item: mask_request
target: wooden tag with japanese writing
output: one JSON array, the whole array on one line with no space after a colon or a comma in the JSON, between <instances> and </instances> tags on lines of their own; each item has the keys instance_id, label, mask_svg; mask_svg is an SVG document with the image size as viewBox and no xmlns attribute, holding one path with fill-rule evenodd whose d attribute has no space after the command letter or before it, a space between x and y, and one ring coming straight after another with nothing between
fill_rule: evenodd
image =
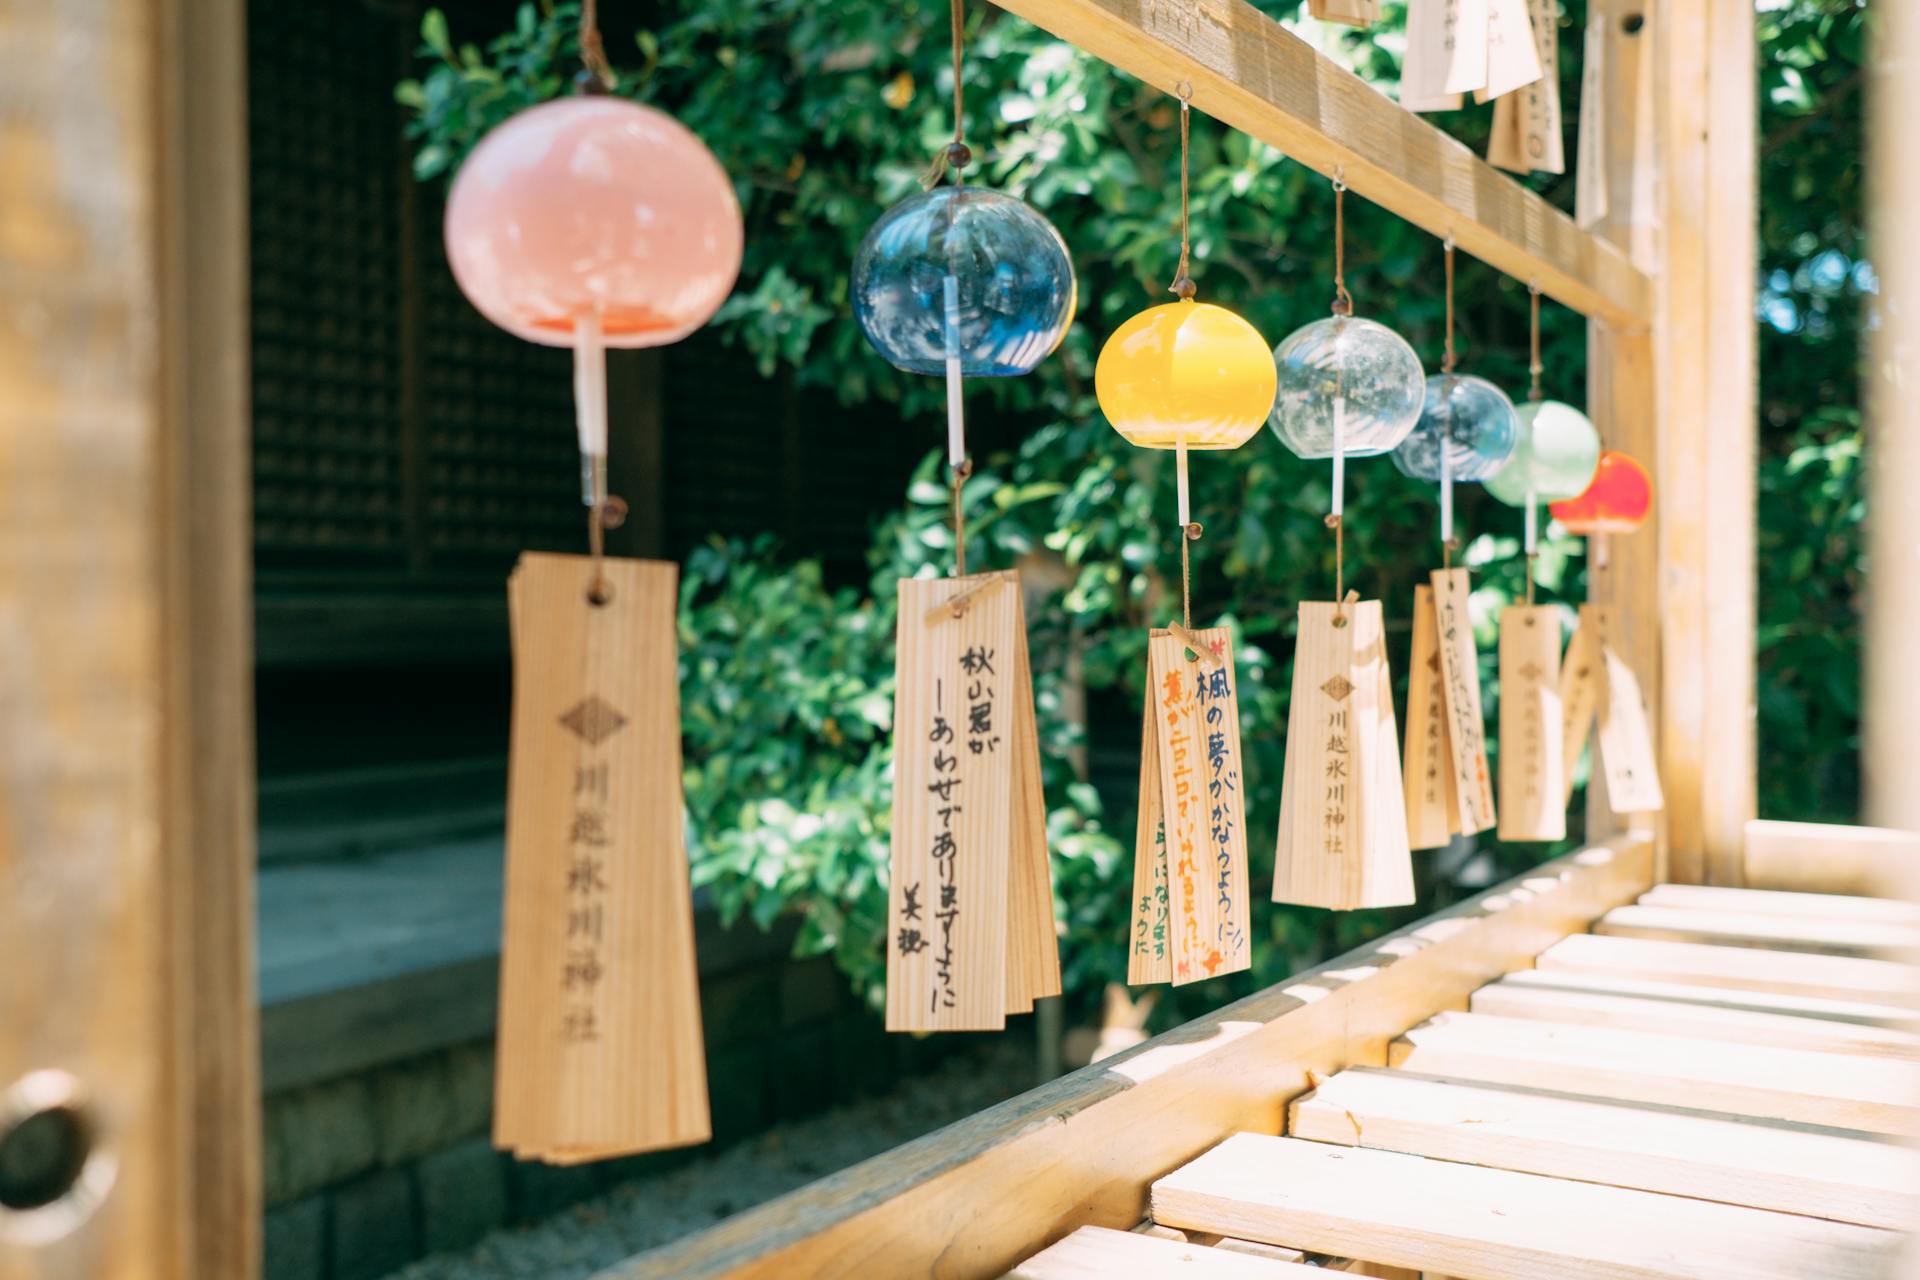
<instances>
[{"instance_id":1,"label":"wooden tag with japanese writing","mask_svg":"<svg viewBox=\"0 0 1920 1280\"><path fill-rule=\"evenodd\" d=\"M1175 986L1250 968L1251 958L1243 778L1235 673L1229 632L1222 627L1187 633L1205 649L1206 656L1189 658L1186 641L1167 630L1150 632L1147 700L1152 712L1165 834L1173 980Z\"/></svg>"},{"instance_id":2,"label":"wooden tag with japanese writing","mask_svg":"<svg viewBox=\"0 0 1920 1280\"><path fill-rule=\"evenodd\" d=\"M593 563L585 557L528 553L509 581L514 677L507 827L507 859L496 1078L495 1144L523 1157L566 1163L703 1142L710 1130L688 870L684 844L676 643L677 569L671 564L609 558L601 569L611 594L601 605L588 602Z\"/></svg>"},{"instance_id":3,"label":"wooden tag with japanese writing","mask_svg":"<svg viewBox=\"0 0 1920 1280\"><path fill-rule=\"evenodd\" d=\"M1135 861L1130 914L1128 984L1168 982L1173 978L1166 834L1161 804L1161 785L1151 689L1143 702L1141 759Z\"/></svg>"},{"instance_id":4,"label":"wooden tag with japanese writing","mask_svg":"<svg viewBox=\"0 0 1920 1280\"><path fill-rule=\"evenodd\" d=\"M1498 838L1508 841L1554 841L1566 838L1563 736L1559 683L1560 651L1560 613L1553 606L1516 606L1505 608L1500 615L1499 650L1500 709Z\"/></svg>"},{"instance_id":5,"label":"wooden tag with japanese writing","mask_svg":"<svg viewBox=\"0 0 1920 1280\"><path fill-rule=\"evenodd\" d=\"M1061 994L1062 987L1039 748L1022 593L1015 583L1014 598L1014 664L1011 696L1013 705L1011 833L1009 855L1007 1014L1031 1012L1035 999Z\"/></svg>"},{"instance_id":6,"label":"wooden tag with japanese writing","mask_svg":"<svg viewBox=\"0 0 1920 1280\"><path fill-rule=\"evenodd\" d=\"M1341 909L1405 905L1415 898L1381 606L1376 600L1347 603L1303 602L1299 607L1298 635L1287 729L1286 756L1273 892L1273 901Z\"/></svg>"},{"instance_id":7,"label":"wooden tag with japanese writing","mask_svg":"<svg viewBox=\"0 0 1920 1280\"><path fill-rule=\"evenodd\" d=\"M1604 774L1607 803L1614 813L1644 813L1662 810L1664 801L1648 716L1638 681L1631 668L1603 640L1601 646L1603 678L1599 701L1596 763Z\"/></svg>"},{"instance_id":8,"label":"wooden tag with japanese writing","mask_svg":"<svg viewBox=\"0 0 1920 1280\"><path fill-rule=\"evenodd\" d=\"M1483 102L1507 96L1541 79L1543 69L1527 0L1486 0L1487 22L1487 62L1485 83L1475 93L1476 102Z\"/></svg>"},{"instance_id":9,"label":"wooden tag with japanese writing","mask_svg":"<svg viewBox=\"0 0 1920 1280\"><path fill-rule=\"evenodd\" d=\"M1381 12L1379 0L1309 0L1309 15L1316 19L1361 27L1369 26L1380 20Z\"/></svg>"},{"instance_id":10,"label":"wooden tag with japanese writing","mask_svg":"<svg viewBox=\"0 0 1920 1280\"><path fill-rule=\"evenodd\" d=\"M1008 907L1013 803L1015 634L1019 607L1016 575L1003 572L942 579L902 579L898 587L891 880L887 944L887 1028L891 1031L996 1030L1004 1028L1008 995Z\"/></svg>"},{"instance_id":11,"label":"wooden tag with japanese writing","mask_svg":"<svg viewBox=\"0 0 1920 1280\"><path fill-rule=\"evenodd\" d=\"M1472 834L1495 826L1496 813L1486 752L1477 649L1469 612L1470 585L1467 570L1458 567L1431 572L1448 727L1448 743L1453 756L1461 834Z\"/></svg>"},{"instance_id":12,"label":"wooden tag with japanese writing","mask_svg":"<svg viewBox=\"0 0 1920 1280\"><path fill-rule=\"evenodd\" d=\"M1565 170L1558 55L1557 0L1528 0L1528 11L1542 75L1526 87L1496 98L1487 156L1490 164L1515 172L1539 171L1560 174Z\"/></svg>"},{"instance_id":13,"label":"wooden tag with japanese writing","mask_svg":"<svg viewBox=\"0 0 1920 1280\"><path fill-rule=\"evenodd\" d=\"M1414 595L1407 721L1403 768L1403 781L1409 842L1413 849L1436 848L1447 844L1460 825L1458 800L1447 720L1432 588L1428 585L1416 585Z\"/></svg>"},{"instance_id":14,"label":"wooden tag with japanese writing","mask_svg":"<svg viewBox=\"0 0 1920 1280\"><path fill-rule=\"evenodd\" d=\"M1483 88L1487 82L1488 0L1410 0L1407 19L1406 50L1400 89L1401 104L1411 110L1436 110L1447 104L1450 96Z\"/></svg>"},{"instance_id":15,"label":"wooden tag with japanese writing","mask_svg":"<svg viewBox=\"0 0 1920 1280\"><path fill-rule=\"evenodd\" d=\"M1583 604L1579 607L1576 627L1566 649L1560 671L1559 686L1562 720L1563 799L1570 801L1576 767L1595 720L1604 676L1601 657L1601 645L1608 619L1603 606Z\"/></svg>"}]
</instances>

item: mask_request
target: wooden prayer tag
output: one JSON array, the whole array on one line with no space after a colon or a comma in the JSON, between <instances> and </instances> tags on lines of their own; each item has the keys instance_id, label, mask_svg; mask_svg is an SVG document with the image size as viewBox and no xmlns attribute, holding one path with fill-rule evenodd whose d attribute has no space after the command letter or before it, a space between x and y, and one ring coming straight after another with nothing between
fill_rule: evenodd
<instances>
[{"instance_id":1,"label":"wooden prayer tag","mask_svg":"<svg viewBox=\"0 0 1920 1280\"><path fill-rule=\"evenodd\" d=\"M1172 976L1175 986L1250 968L1251 959L1242 757L1238 723L1237 690L1229 632L1222 627L1195 631L1155 630L1150 633L1148 699L1161 791L1160 803L1164 829Z\"/></svg>"},{"instance_id":2,"label":"wooden prayer tag","mask_svg":"<svg viewBox=\"0 0 1920 1280\"><path fill-rule=\"evenodd\" d=\"M1407 23L1407 44L1399 100L1408 110L1421 111L1446 109L1460 105L1455 95L1483 88L1487 82L1488 0L1410 0Z\"/></svg>"},{"instance_id":3,"label":"wooden prayer tag","mask_svg":"<svg viewBox=\"0 0 1920 1280\"><path fill-rule=\"evenodd\" d=\"M1151 693L1143 703L1141 762L1135 860L1129 936L1128 984L1170 982L1173 975L1171 955L1170 907L1167 862L1166 828L1162 812L1158 753Z\"/></svg>"},{"instance_id":4,"label":"wooden prayer tag","mask_svg":"<svg viewBox=\"0 0 1920 1280\"><path fill-rule=\"evenodd\" d=\"M1003 1029L1007 1012L1029 1010L1035 997L1059 992L1059 982L1035 730L1017 574L1000 571L961 578L900 580L896 662L895 767L888 944L887 1026L890 1031Z\"/></svg>"},{"instance_id":5,"label":"wooden prayer tag","mask_svg":"<svg viewBox=\"0 0 1920 1280\"><path fill-rule=\"evenodd\" d=\"M1380 20L1381 14L1379 0L1309 0L1309 15L1316 19L1361 27L1366 27Z\"/></svg>"},{"instance_id":6,"label":"wooden prayer tag","mask_svg":"<svg viewBox=\"0 0 1920 1280\"><path fill-rule=\"evenodd\" d=\"M1551 606L1510 606L1501 612L1499 642L1500 705L1499 792L1498 838L1513 841L1555 841L1566 837L1563 733L1559 685L1560 627L1558 610Z\"/></svg>"},{"instance_id":7,"label":"wooden prayer tag","mask_svg":"<svg viewBox=\"0 0 1920 1280\"><path fill-rule=\"evenodd\" d=\"M1605 679L1601 669L1600 641L1606 630L1607 616L1602 606L1583 604L1579 607L1576 628L1567 646L1560 673L1560 696L1562 719L1563 800L1571 800L1575 769L1597 713L1599 692Z\"/></svg>"},{"instance_id":8,"label":"wooden prayer tag","mask_svg":"<svg viewBox=\"0 0 1920 1280\"><path fill-rule=\"evenodd\" d=\"M1605 778L1607 803L1614 813L1648 813L1663 809L1664 801L1649 721L1637 678L1630 667L1601 639L1603 680L1598 707L1597 760Z\"/></svg>"},{"instance_id":9,"label":"wooden prayer tag","mask_svg":"<svg viewBox=\"0 0 1920 1280\"><path fill-rule=\"evenodd\" d=\"M514 679L508 803L506 887L496 1074L495 1145L525 1157L566 1164L707 1141L710 1126L683 814L676 643L677 569L669 563L608 559L600 569L610 594L600 605L587 599L595 568L588 557L528 553L509 580Z\"/></svg>"},{"instance_id":10,"label":"wooden prayer tag","mask_svg":"<svg viewBox=\"0 0 1920 1280\"><path fill-rule=\"evenodd\" d=\"M1470 579L1465 568L1432 571L1431 578L1448 723L1448 743L1452 752L1461 834L1472 834L1495 826L1496 814L1486 753L1477 652L1469 612Z\"/></svg>"},{"instance_id":11,"label":"wooden prayer tag","mask_svg":"<svg viewBox=\"0 0 1920 1280\"><path fill-rule=\"evenodd\" d=\"M1343 909L1404 905L1415 901L1411 860L1380 602L1304 602L1300 605L1273 893L1273 901Z\"/></svg>"},{"instance_id":12,"label":"wooden prayer tag","mask_svg":"<svg viewBox=\"0 0 1920 1280\"><path fill-rule=\"evenodd\" d=\"M1483 102L1504 97L1541 79L1543 70L1528 0L1486 0L1487 24L1486 82L1474 92L1476 101Z\"/></svg>"},{"instance_id":13,"label":"wooden prayer tag","mask_svg":"<svg viewBox=\"0 0 1920 1280\"><path fill-rule=\"evenodd\" d=\"M1024 611L1024 596L1016 587L1014 596L1013 751L1012 828L1009 849L1009 890L1007 990L1007 1013L1031 1012L1035 999L1059 995L1062 988L1038 739Z\"/></svg>"},{"instance_id":14,"label":"wooden prayer tag","mask_svg":"<svg viewBox=\"0 0 1920 1280\"><path fill-rule=\"evenodd\" d=\"M1409 839L1412 849L1429 849L1445 845L1460 828L1458 796L1445 706L1438 633L1431 586L1418 584L1415 589L1409 674L1409 691L1403 778Z\"/></svg>"},{"instance_id":15,"label":"wooden prayer tag","mask_svg":"<svg viewBox=\"0 0 1920 1280\"><path fill-rule=\"evenodd\" d=\"M1524 89L1496 98L1487 156L1490 164L1516 172L1538 171L1559 174L1565 171L1562 112L1559 84L1557 0L1528 0L1528 10L1542 75Z\"/></svg>"},{"instance_id":16,"label":"wooden prayer tag","mask_svg":"<svg viewBox=\"0 0 1920 1280\"><path fill-rule=\"evenodd\" d=\"M1580 95L1576 140L1576 162L1575 221L1581 229L1591 229L1607 219L1610 212L1609 175L1607 169L1607 123L1602 105L1607 99L1607 16L1598 13L1591 18L1584 35Z\"/></svg>"}]
</instances>

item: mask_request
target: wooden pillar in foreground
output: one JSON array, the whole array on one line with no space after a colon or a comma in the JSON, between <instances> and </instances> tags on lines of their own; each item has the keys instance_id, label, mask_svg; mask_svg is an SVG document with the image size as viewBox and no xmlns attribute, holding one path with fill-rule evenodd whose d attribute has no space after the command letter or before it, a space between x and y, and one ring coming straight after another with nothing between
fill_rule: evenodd
<instances>
[{"instance_id":1,"label":"wooden pillar in foreground","mask_svg":"<svg viewBox=\"0 0 1920 1280\"><path fill-rule=\"evenodd\" d=\"M238 0L0 0L0 461L0 940L0 1245L0 1279L248 1277L259 1271L258 1056L252 965L253 786L250 640L243 12Z\"/></svg>"},{"instance_id":2,"label":"wooden pillar in foreground","mask_svg":"<svg viewBox=\"0 0 1920 1280\"><path fill-rule=\"evenodd\" d=\"M1607 217L1597 229L1632 251L1656 281L1655 318L1650 334L1597 331L1589 346L1593 397L1608 444L1633 452L1654 474L1657 513L1650 529L1612 542L1609 567L1596 576L1594 597L1615 605L1628 653L1647 685L1656 727L1667 811L1656 819L1629 816L1625 825L1651 825L1662 833L1670 879L1738 885L1745 824L1755 813L1754 568L1756 451L1755 334L1756 191L1755 187L1756 49L1751 0L1597 0L1590 10L1605 45Z\"/></svg>"},{"instance_id":3,"label":"wooden pillar in foreground","mask_svg":"<svg viewBox=\"0 0 1920 1280\"><path fill-rule=\"evenodd\" d=\"M1873 305L1879 320L1872 350L1869 383L1869 571L1865 652L1864 743L1865 821L1881 826L1920 832L1920 505L1914 500L1920 489L1920 251L1910 230L1914 210L1920 206L1920 171L1915 168L1913 130L1920 110L1920 9L1910 2L1875 7L1879 38L1870 84L1871 247L1880 289Z\"/></svg>"}]
</instances>

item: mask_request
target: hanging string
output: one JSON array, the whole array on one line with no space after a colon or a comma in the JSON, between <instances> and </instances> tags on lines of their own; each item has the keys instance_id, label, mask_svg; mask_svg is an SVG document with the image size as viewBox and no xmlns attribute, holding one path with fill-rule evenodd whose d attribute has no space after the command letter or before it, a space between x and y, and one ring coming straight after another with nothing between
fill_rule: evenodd
<instances>
[{"instance_id":1,"label":"hanging string","mask_svg":"<svg viewBox=\"0 0 1920 1280\"><path fill-rule=\"evenodd\" d=\"M1324 521L1335 537L1335 583L1336 625L1345 625L1343 589L1344 559L1345 406L1344 401L1344 367L1336 361L1332 430L1332 480L1331 511ZM1343 167L1336 167L1332 184L1334 196L1334 278L1335 292L1331 307L1332 315L1344 318L1352 314L1353 299L1344 281L1344 195L1346 190Z\"/></svg>"},{"instance_id":2,"label":"hanging string","mask_svg":"<svg viewBox=\"0 0 1920 1280\"><path fill-rule=\"evenodd\" d=\"M1440 469L1440 515L1443 568L1450 569L1452 553L1457 549L1458 541L1453 532L1452 474L1448 449L1450 432L1451 406L1451 380L1445 388L1442 437L1439 443ZM1455 370L1457 361L1455 345L1455 244L1450 234L1444 239L1445 323L1442 373L1450 379Z\"/></svg>"},{"instance_id":3,"label":"hanging string","mask_svg":"<svg viewBox=\"0 0 1920 1280\"><path fill-rule=\"evenodd\" d=\"M1183 80L1178 87L1177 95L1180 101L1180 171L1181 185L1180 220L1180 256L1176 276L1168 290L1183 300L1190 300L1198 290L1189 274L1190 256L1189 217L1190 109L1192 86Z\"/></svg>"},{"instance_id":4,"label":"hanging string","mask_svg":"<svg viewBox=\"0 0 1920 1280\"><path fill-rule=\"evenodd\" d=\"M1541 356L1541 328L1540 317L1541 291L1538 283L1529 283L1530 301L1530 362L1529 367L1530 381L1529 400L1537 402L1543 398L1542 384L1543 366Z\"/></svg>"},{"instance_id":5,"label":"hanging string","mask_svg":"<svg viewBox=\"0 0 1920 1280\"><path fill-rule=\"evenodd\" d=\"M588 74L604 88L612 89L616 82L616 76L607 58L597 20L597 0L582 0L578 40L582 64Z\"/></svg>"},{"instance_id":6,"label":"hanging string","mask_svg":"<svg viewBox=\"0 0 1920 1280\"><path fill-rule=\"evenodd\" d=\"M923 187L929 190L938 185L949 169L954 171L956 183L960 182L960 172L971 162L971 153L964 141L964 92L963 69L964 35L964 0L950 0L950 22L954 127L952 141L937 153L921 182Z\"/></svg>"},{"instance_id":7,"label":"hanging string","mask_svg":"<svg viewBox=\"0 0 1920 1280\"><path fill-rule=\"evenodd\" d=\"M1345 317L1352 315L1353 299L1344 282L1344 195L1347 189L1343 179L1343 167L1336 167L1333 183L1334 199L1334 274L1335 294L1331 308L1333 315Z\"/></svg>"},{"instance_id":8,"label":"hanging string","mask_svg":"<svg viewBox=\"0 0 1920 1280\"><path fill-rule=\"evenodd\" d=\"M971 459L962 459L959 463L951 466L951 500L952 516L955 539L955 564L953 577L966 577L966 536L963 497L963 484L973 471Z\"/></svg>"}]
</instances>

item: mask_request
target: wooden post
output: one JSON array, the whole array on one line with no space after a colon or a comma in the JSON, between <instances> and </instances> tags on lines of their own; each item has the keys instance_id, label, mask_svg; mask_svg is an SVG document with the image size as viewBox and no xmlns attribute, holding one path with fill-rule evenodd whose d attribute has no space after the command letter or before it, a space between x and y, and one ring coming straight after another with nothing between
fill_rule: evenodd
<instances>
[{"instance_id":1,"label":"wooden post","mask_svg":"<svg viewBox=\"0 0 1920 1280\"><path fill-rule=\"evenodd\" d=\"M59 6L0 0L0 208L7 210L0 265L10 305L0 309L0 643L7 673L0 696L0 934L14 963L0 967L0 1145L37 1108L71 1162L0 1194L46 1204L0 1209L0 1277L249 1277L259 1272L258 1057L252 966L253 835L248 504L244 25L239 0L98 0Z\"/></svg>"},{"instance_id":2,"label":"wooden post","mask_svg":"<svg viewBox=\"0 0 1920 1280\"><path fill-rule=\"evenodd\" d=\"M1595 0L1590 20L1604 24L1607 216L1596 229L1641 256L1657 283L1651 334L1601 330L1589 341L1592 394L1608 444L1635 454L1654 474L1657 513L1648 530L1611 541L1609 566L1595 577L1594 598L1615 606L1626 656L1641 673L1657 728L1667 808L1651 825L1663 831L1668 875L1675 880L1739 884L1743 831L1755 808L1754 665L1755 320L1755 39L1748 0ZM1596 832L1621 821L1598 813Z\"/></svg>"},{"instance_id":3,"label":"wooden post","mask_svg":"<svg viewBox=\"0 0 1920 1280\"><path fill-rule=\"evenodd\" d=\"M1914 660L1920 628L1920 510L1913 498L1920 481L1920 404L1914 379L1920 324L1913 311L1920 298L1920 251L1905 228L1920 197L1920 177L1912 162L1912 128L1920 113L1920 13L1912 4L1894 4L1876 13L1879 37L1870 84L1870 129L1874 263L1880 279L1869 394L1869 564L1864 713L1864 771L1866 820L1881 826L1920 832L1920 672Z\"/></svg>"}]
</instances>

